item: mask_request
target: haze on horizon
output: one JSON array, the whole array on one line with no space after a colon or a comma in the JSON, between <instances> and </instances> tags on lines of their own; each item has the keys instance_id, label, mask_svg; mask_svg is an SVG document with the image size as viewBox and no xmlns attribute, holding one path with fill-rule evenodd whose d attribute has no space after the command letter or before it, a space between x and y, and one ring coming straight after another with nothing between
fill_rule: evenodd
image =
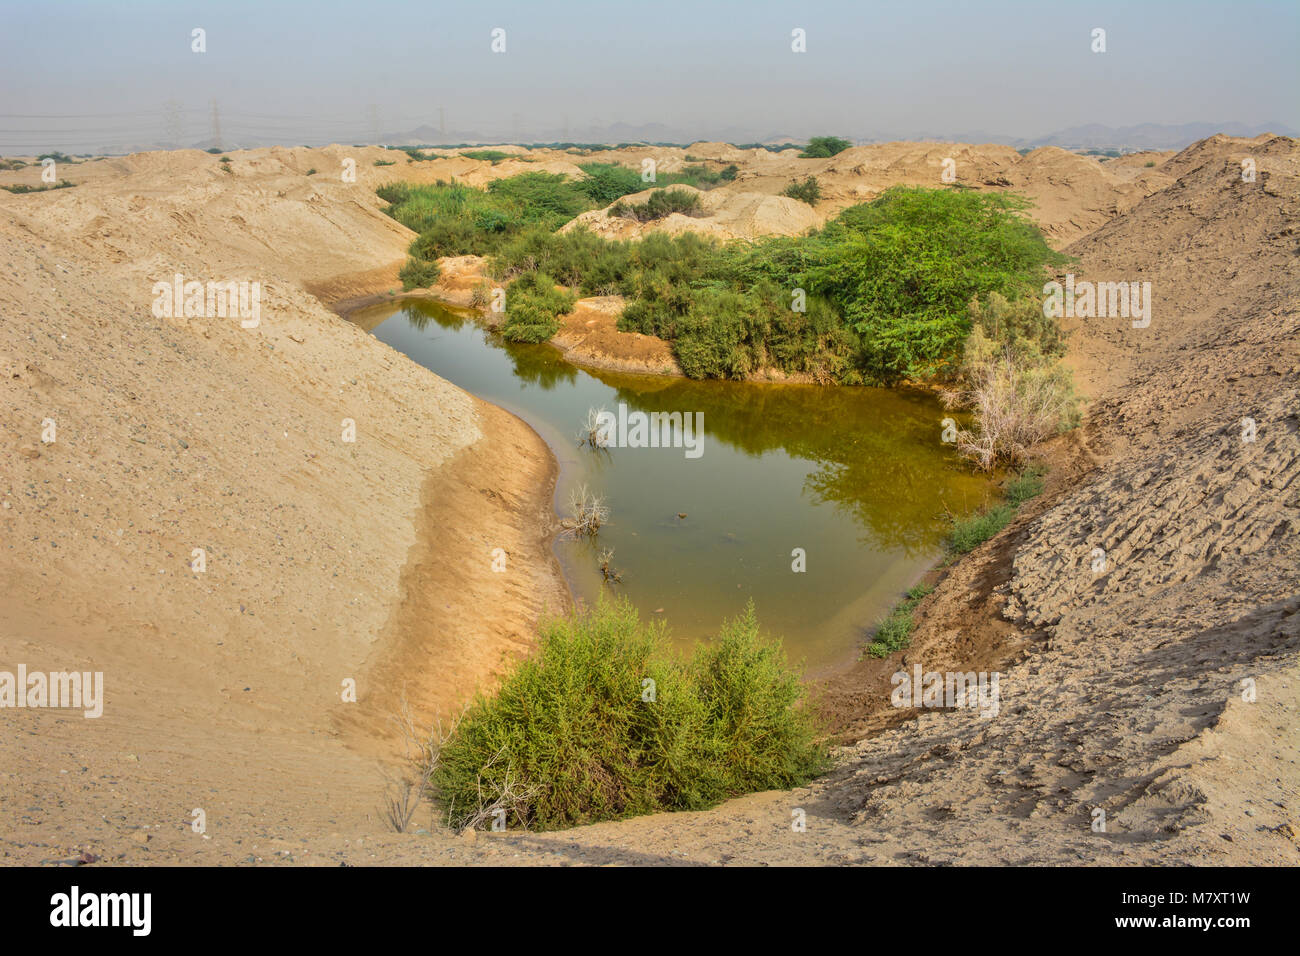
<instances>
[{"instance_id":1,"label":"haze on horizon","mask_svg":"<svg viewBox=\"0 0 1300 956\"><path fill-rule=\"evenodd\" d=\"M1198 0L1133 3L928 0L906 5L830 0L820 3L663 0L637 7L582 0L549 3L503 2L467 5L372 2L101 2L0 2L5 34L0 48L0 152L119 150L199 143L213 137L213 103L224 144L378 142L420 127L499 141L586 140L607 131L658 124L666 136L739 141L832 134L855 138L1032 138L1070 126L1240 122L1300 128L1300 63L1293 53L1300 30L1300 4L1257 0L1227 5ZM206 53L191 51L191 30L206 30ZM806 30L806 53L791 51L793 29ZM1106 53L1092 52L1092 30L1106 30ZM506 52L491 50L493 28L505 29Z\"/></svg>"}]
</instances>

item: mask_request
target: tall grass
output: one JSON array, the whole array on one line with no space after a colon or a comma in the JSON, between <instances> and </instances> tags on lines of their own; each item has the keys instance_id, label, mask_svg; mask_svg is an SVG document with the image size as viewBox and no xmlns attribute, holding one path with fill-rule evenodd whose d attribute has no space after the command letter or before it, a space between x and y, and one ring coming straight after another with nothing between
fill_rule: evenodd
<instances>
[{"instance_id":1,"label":"tall grass","mask_svg":"<svg viewBox=\"0 0 1300 956\"><path fill-rule=\"evenodd\" d=\"M629 602L606 603L545 624L537 652L515 668L495 695L477 697L441 750L432 778L436 797L450 825L461 827L483 819L486 807L501 810L509 828L553 829L665 810L703 809L733 795L802 784L827 767L827 755L804 704L802 684L786 663L779 644L762 640L752 604L737 618L724 624L715 641L700 645L688 661L672 653L664 626L642 622Z\"/></svg>"}]
</instances>

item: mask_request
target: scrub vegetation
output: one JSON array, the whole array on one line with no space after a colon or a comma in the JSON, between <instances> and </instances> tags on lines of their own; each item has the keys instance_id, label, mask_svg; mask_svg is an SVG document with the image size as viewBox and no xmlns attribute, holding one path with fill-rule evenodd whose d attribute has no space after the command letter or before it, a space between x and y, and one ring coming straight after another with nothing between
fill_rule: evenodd
<instances>
[{"instance_id":1,"label":"scrub vegetation","mask_svg":"<svg viewBox=\"0 0 1300 956\"><path fill-rule=\"evenodd\" d=\"M488 256L493 277L510 285L504 335L514 341L541 342L553 335L578 296L619 295L625 300L618 328L667 339L684 374L693 378L743 378L770 368L823 383L889 385L910 381L942 384L950 407L973 409L975 424L958 435L958 452L984 470L1024 461L1028 448L1077 422L1079 405L1059 356L1065 351L1060 326L1042 314L1039 295L1045 274L1070 260L1049 247L1037 227L1023 215L1029 201L1015 195L914 187L893 187L871 202L849 207L809 235L723 243L690 232L675 236L651 233L636 241L605 240L584 229L557 230L585 210L610 206L612 214L647 222L676 213L699 215L699 196L674 184L707 189L735 176L734 166L712 171L700 164L656 176L656 188L638 203L621 200L646 188L638 171L612 163L587 163L581 180L539 171L494 181L485 190L455 183L385 185L379 191L392 216L418 233L401 276L406 289L426 287L436 281L438 257L469 254ZM791 187L803 201L815 202L819 191L813 177Z\"/></svg>"},{"instance_id":2,"label":"scrub vegetation","mask_svg":"<svg viewBox=\"0 0 1300 956\"><path fill-rule=\"evenodd\" d=\"M432 790L448 824L463 830L502 818L507 828L553 829L667 810L700 810L739 794L801 785L828 767L827 751L806 708L802 683L786 662L780 644L762 638L752 604L736 618L723 624L715 641L699 644L693 656L684 660L672 651L664 625L642 622L632 604L620 601L581 611L543 626L538 651L515 667L495 695L476 698L441 747L431 773Z\"/></svg>"}]
</instances>

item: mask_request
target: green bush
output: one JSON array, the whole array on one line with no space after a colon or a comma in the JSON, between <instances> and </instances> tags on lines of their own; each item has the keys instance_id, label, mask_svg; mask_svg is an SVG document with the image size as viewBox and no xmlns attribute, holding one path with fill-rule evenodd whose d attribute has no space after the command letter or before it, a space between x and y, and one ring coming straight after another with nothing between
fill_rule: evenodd
<instances>
[{"instance_id":1,"label":"green bush","mask_svg":"<svg viewBox=\"0 0 1300 956\"><path fill-rule=\"evenodd\" d=\"M812 137L806 148L799 154L799 158L829 158L851 147L852 143L848 140L831 136Z\"/></svg>"},{"instance_id":2,"label":"green bush","mask_svg":"<svg viewBox=\"0 0 1300 956\"><path fill-rule=\"evenodd\" d=\"M376 167L381 167L395 165L397 161L393 160L376 159L373 164Z\"/></svg>"},{"instance_id":3,"label":"green bush","mask_svg":"<svg viewBox=\"0 0 1300 956\"><path fill-rule=\"evenodd\" d=\"M806 271L807 287L835 299L847 320L863 338L869 376L887 385L902 378L923 379L952 376L962 357L964 340L972 327L967 305L974 296L997 292L1012 300L1038 292L1046 266L1063 263L1067 258L1048 247L1037 227L1019 215L1029 203L1016 196L895 186L872 202L846 209L820 233L821 262Z\"/></svg>"},{"instance_id":4,"label":"green bush","mask_svg":"<svg viewBox=\"0 0 1300 956\"><path fill-rule=\"evenodd\" d=\"M782 195L804 202L811 206L815 206L821 197L819 181L813 176L809 176L801 183L792 183L783 191Z\"/></svg>"},{"instance_id":5,"label":"green bush","mask_svg":"<svg viewBox=\"0 0 1300 956\"><path fill-rule=\"evenodd\" d=\"M410 258L399 271L399 277L402 281L404 290L428 288L436 284L440 276L440 267L436 261Z\"/></svg>"},{"instance_id":6,"label":"green bush","mask_svg":"<svg viewBox=\"0 0 1300 956\"><path fill-rule=\"evenodd\" d=\"M676 213L692 216L703 215L698 194L681 189L657 189L648 196L646 202L640 204L616 203L610 210L610 214L617 217L630 218L643 223L659 220Z\"/></svg>"},{"instance_id":7,"label":"green bush","mask_svg":"<svg viewBox=\"0 0 1300 956\"><path fill-rule=\"evenodd\" d=\"M641 191L645 186L639 174L633 169L613 163L589 163L578 165L587 177L577 185L596 205L603 207L626 195Z\"/></svg>"},{"instance_id":8,"label":"green bush","mask_svg":"<svg viewBox=\"0 0 1300 956\"><path fill-rule=\"evenodd\" d=\"M543 272L530 272L515 280L507 290L505 320L501 329L502 335L509 341L535 343L545 342L558 331L560 324L558 316L570 312L576 301L576 296L556 287L555 281Z\"/></svg>"},{"instance_id":9,"label":"green bush","mask_svg":"<svg viewBox=\"0 0 1300 956\"><path fill-rule=\"evenodd\" d=\"M510 158L511 154L498 150L483 149L483 150L462 151L459 155L471 159L495 163L507 158Z\"/></svg>"},{"instance_id":10,"label":"green bush","mask_svg":"<svg viewBox=\"0 0 1300 956\"><path fill-rule=\"evenodd\" d=\"M642 623L630 603L605 604L544 625L537 652L514 669L494 696L478 696L441 750L430 782L449 823L459 828L489 820L493 809L504 809L507 827L547 830L665 810L702 809L738 794L801 785L826 768L826 752L803 705L803 690L779 646L761 639L752 604L741 616L724 625L715 643L701 645L688 662L672 654L663 626Z\"/></svg>"}]
</instances>

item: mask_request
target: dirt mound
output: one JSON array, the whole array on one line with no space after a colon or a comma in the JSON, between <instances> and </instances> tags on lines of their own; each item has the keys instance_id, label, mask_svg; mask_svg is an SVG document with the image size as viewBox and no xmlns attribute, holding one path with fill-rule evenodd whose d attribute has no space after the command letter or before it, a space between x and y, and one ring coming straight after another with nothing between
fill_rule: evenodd
<instances>
[{"instance_id":1,"label":"dirt mound","mask_svg":"<svg viewBox=\"0 0 1300 956\"><path fill-rule=\"evenodd\" d=\"M562 232L584 227L607 239L635 239L649 233L658 232L674 235L691 232L709 235L723 241L755 238L766 235L799 235L816 226L821 219L806 203L786 197L725 187L702 191L690 186L679 185L665 188L683 191L699 197L702 215L694 216L675 213L662 219L644 223L625 217L612 215L611 210L618 204L634 205L643 203L661 186L633 194L603 209L583 213L562 228Z\"/></svg>"}]
</instances>

